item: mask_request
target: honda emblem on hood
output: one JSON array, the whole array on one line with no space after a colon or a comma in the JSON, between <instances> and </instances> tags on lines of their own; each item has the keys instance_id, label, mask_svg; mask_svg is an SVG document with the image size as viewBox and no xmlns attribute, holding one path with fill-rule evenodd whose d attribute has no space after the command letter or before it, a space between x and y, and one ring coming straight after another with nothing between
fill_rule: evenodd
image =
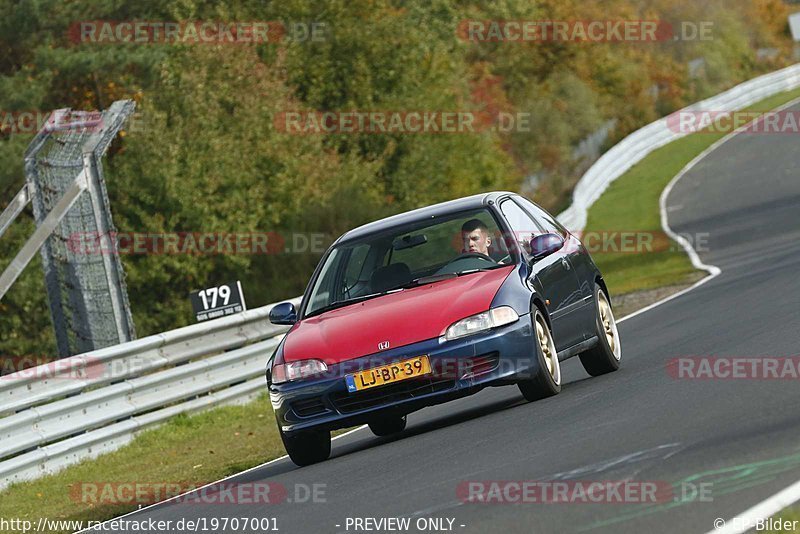
<instances>
[{"instance_id":1,"label":"honda emblem on hood","mask_svg":"<svg viewBox=\"0 0 800 534\"><path fill-rule=\"evenodd\" d=\"M390 342L388 341L384 341L379 343L378 344L378 349L381 350L385 350L389 348L390 346Z\"/></svg>"}]
</instances>

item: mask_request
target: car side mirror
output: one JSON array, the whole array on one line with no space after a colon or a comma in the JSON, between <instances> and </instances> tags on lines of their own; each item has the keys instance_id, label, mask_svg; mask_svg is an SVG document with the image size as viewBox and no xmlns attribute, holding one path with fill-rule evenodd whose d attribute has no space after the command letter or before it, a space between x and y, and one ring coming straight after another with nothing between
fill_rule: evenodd
<instances>
[{"instance_id":1,"label":"car side mirror","mask_svg":"<svg viewBox=\"0 0 800 534\"><path fill-rule=\"evenodd\" d=\"M286 302L275 305L269 312L269 319L272 324L281 325L294 325L297 321L297 312L294 304L290 302Z\"/></svg>"},{"instance_id":2,"label":"car side mirror","mask_svg":"<svg viewBox=\"0 0 800 534\"><path fill-rule=\"evenodd\" d=\"M563 247L565 242L563 238L556 234L548 233L536 236L530 241L530 245L532 261L538 261L550 255L559 250Z\"/></svg>"}]
</instances>

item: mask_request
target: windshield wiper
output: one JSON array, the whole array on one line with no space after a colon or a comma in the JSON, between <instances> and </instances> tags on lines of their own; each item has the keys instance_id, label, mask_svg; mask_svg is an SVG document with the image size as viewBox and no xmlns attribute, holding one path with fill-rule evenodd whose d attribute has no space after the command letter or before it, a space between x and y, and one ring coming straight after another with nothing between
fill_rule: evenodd
<instances>
[{"instance_id":1,"label":"windshield wiper","mask_svg":"<svg viewBox=\"0 0 800 534\"><path fill-rule=\"evenodd\" d=\"M305 314L304 318L315 316L336 309L360 302L401 290L401 288L394 288L386 291L359 296L334 302Z\"/></svg>"},{"instance_id":2,"label":"windshield wiper","mask_svg":"<svg viewBox=\"0 0 800 534\"><path fill-rule=\"evenodd\" d=\"M414 279L409 282L397 287L396 289L405 288L409 288L438 282L459 277L463 275L487 271L503 267L507 267L507 265L497 265L490 267L478 268L455 272L456 273L444 273L426 276Z\"/></svg>"},{"instance_id":3,"label":"windshield wiper","mask_svg":"<svg viewBox=\"0 0 800 534\"><path fill-rule=\"evenodd\" d=\"M438 282L462 276L463 275L487 271L503 267L507 267L507 265L497 265L489 267L478 268L455 272L456 273L444 273L431 275L414 279L409 282L399 286L394 289L409 288Z\"/></svg>"},{"instance_id":4,"label":"windshield wiper","mask_svg":"<svg viewBox=\"0 0 800 534\"><path fill-rule=\"evenodd\" d=\"M456 273L443 273L439 274L431 275L414 279L398 287L399 288L409 288L428 284L450 279L455 278L459 275Z\"/></svg>"},{"instance_id":5,"label":"windshield wiper","mask_svg":"<svg viewBox=\"0 0 800 534\"><path fill-rule=\"evenodd\" d=\"M487 267L471 269L457 272L456 274L459 276L468 274L472 274L478 272L482 272L496 269L509 266L505 264L498 264L498 265Z\"/></svg>"}]
</instances>

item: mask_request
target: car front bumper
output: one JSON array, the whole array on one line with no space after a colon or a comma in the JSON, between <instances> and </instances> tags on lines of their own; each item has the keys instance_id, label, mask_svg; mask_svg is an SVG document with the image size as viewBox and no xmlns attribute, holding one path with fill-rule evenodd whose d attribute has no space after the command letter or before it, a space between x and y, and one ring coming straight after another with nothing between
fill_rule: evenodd
<instances>
[{"instance_id":1,"label":"car front bumper","mask_svg":"<svg viewBox=\"0 0 800 534\"><path fill-rule=\"evenodd\" d=\"M507 384L538 372L539 365L533 337L530 315L526 314L513 323L490 331L443 343L438 337L329 366L328 371L322 376L270 386L270 397L280 428L288 434L313 428L331 430L367 423L389 413L401 415L476 392L485 386ZM428 355L433 371L426 375L360 391L349 393L345 380L345 375L361 370L397 362L422 355Z\"/></svg>"}]
</instances>

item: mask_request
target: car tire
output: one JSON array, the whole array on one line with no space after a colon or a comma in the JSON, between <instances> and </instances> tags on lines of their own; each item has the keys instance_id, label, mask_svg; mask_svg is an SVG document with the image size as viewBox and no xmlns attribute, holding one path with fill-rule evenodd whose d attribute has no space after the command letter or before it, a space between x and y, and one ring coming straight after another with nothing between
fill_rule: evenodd
<instances>
[{"instance_id":1,"label":"car tire","mask_svg":"<svg viewBox=\"0 0 800 534\"><path fill-rule=\"evenodd\" d=\"M406 415L400 416L389 415L377 420L370 422L368 425L373 434L380 437L388 436L402 432L405 428L407 423L407 419Z\"/></svg>"},{"instance_id":2,"label":"car tire","mask_svg":"<svg viewBox=\"0 0 800 534\"><path fill-rule=\"evenodd\" d=\"M536 356L538 360L538 369L533 377L520 380L518 386L524 398L528 401L535 401L555 395L561 391L561 370L552 334L542 313L537 307L532 313L533 335Z\"/></svg>"},{"instance_id":3,"label":"car tire","mask_svg":"<svg viewBox=\"0 0 800 534\"><path fill-rule=\"evenodd\" d=\"M596 334L598 338L598 342L595 346L579 355L582 364L587 373L592 376L598 376L618 370L620 366L621 352L620 338L609 300L600 286L595 283L595 298Z\"/></svg>"},{"instance_id":4,"label":"car tire","mask_svg":"<svg viewBox=\"0 0 800 534\"><path fill-rule=\"evenodd\" d=\"M301 467L320 462L328 459L331 451L331 436L329 431L317 430L306 430L288 435L279 429L280 434L285 448L292 462Z\"/></svg>"}]
</instances>

